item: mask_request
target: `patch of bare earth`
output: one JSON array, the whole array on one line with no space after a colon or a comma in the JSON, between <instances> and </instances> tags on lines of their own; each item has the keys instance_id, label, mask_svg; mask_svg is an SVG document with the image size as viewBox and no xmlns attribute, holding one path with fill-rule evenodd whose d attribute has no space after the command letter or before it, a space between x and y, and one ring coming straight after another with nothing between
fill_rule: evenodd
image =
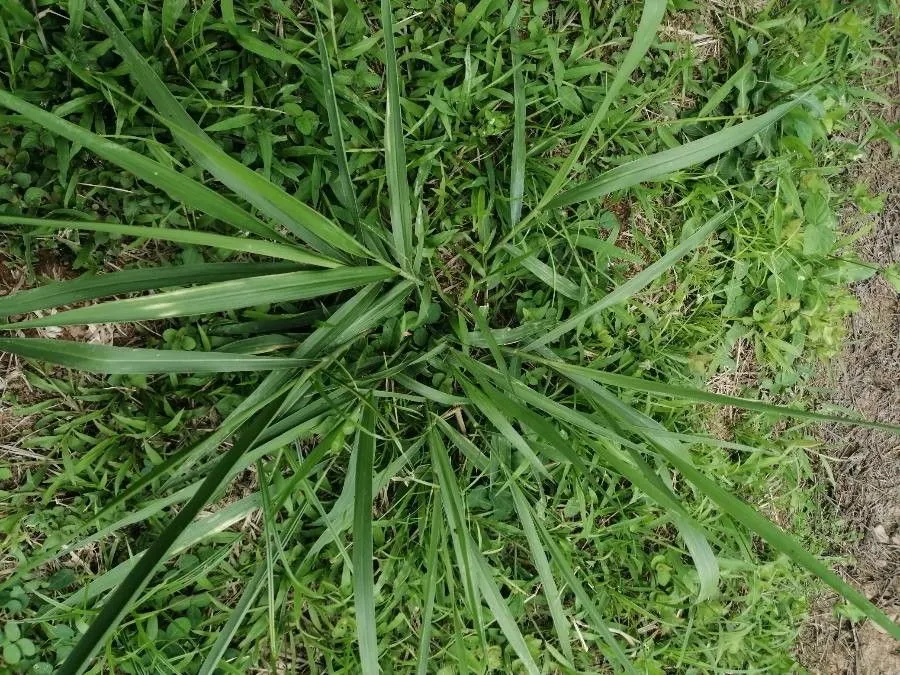
<instances>
[{"instance_id":1,"label":"patch of bare earth","mask_svg":"<svg viewBox=\"0 0 900 675\"><path fill-rule=\"evenodd\" d=\"M818 434L835 460L828 463L830 490L826 509L846 523L851 536L832 553L847 556L851 562L839 572L896 620L900 619L900 437L873 430L823 425ZM883 278L877 276L854 287L861 308L850 320L845 348L823 375L833 403L858 411L866 418L900 425L900 296ZM813 673L825 675L900 675L900 644L869 622L855 623L835 615L836 596L819 598L798 644L798 660ZM854 178L868 184L873 192L885 195L885 209L873 220L871 232L856 246L861 259L882 266L900 262L900 164L886 144L878 143L869 147L869 157L858 165ZM895 80L887 94L896 103L871 112L894 124L900 119L900 74L892 64ZM860 216L851 214L846 220L849 230L859 227Z\"/></svg>"}]
</instances>

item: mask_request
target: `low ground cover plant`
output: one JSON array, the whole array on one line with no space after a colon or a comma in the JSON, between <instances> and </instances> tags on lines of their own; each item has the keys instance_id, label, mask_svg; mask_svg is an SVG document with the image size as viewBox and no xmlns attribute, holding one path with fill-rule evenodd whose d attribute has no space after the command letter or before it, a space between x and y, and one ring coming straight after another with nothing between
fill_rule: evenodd
<instances>
[{"instance_id":1,"label":"low ground cover plant","mask_svg":"<svg viewBox=\"0 0 900 675\"><path fill-rule=\"evenodd\" d=\"M837 590L854 609L899 638L898 626L769 516L745 501L740 477L798 456L799 439L767 440L758 420L828 421L897 428L838 414L706 390L685 377L720 367L742 339L774 373L763 391L780 393L803 377L803 353L827 354L839 345L839 322L853 306L842 284L875 273L846 253L832 214L841 195L810 152L848 112L841 79L861 70L847 46L877 42L858 13L823 9L812 48L820 60L755 62L767 33L805 16L805 8L741 37L743 63L711 92L687 91L697 60L655 47L668 29L665 0L614 10L596 31L574 37L558 27L565 16L594 26L587 3L565 8L490 1L402 10L384 0L377 13L354 3L311 5L300 13L277 1L241 10L229 2L137 8L70 2L48 44L42 22L15 2L3 17L29 36L25 53L8 40L4 124L19 145L10 158L12 184L0 222L30 245L54 237L87 269L120 242L161 242L158 262L57 281L0 297L4 353L109 377L92 394L53 375L33 381L67 399L71 409L40 420L62 467L22 476L31 505L80 489L83 514L25 552L4 585L6 609L45 629L53 655L30 653L16 621L6 636L7 663L77 673L103 661L132 673L148 667L179 672L245 671L253 665L320 670L656 671L786 659L783 640L771 654L751 658L740 643L756 627L733 619L730 594L752 573L751 596L796 565ZM756 438L722 439L684 419L686 403L751 410ZM86 325L127 326L127 345L37 333ZM784 608L754 607L753 618L792 617L765 634L789 640L801 598L765 599ZM117 540L79 587L60 559ZM113 414L79 409L110 387L132 399ZM704 101L685 117L670 96L679 88ZM54 72L71 80L66 100L47 102ZM687 648L693 630L719 633L714 647ZM649 590L656 603L649 619L627 585ZM15 170L46 157L45 176ZM125 436L135 447L127 462L114 455ZM170 81L159 59L171 60L182 77ZM680 653L664 640L671 633L684 642ZM99 183L83 180L100 161ZM759 547L775 554L757 566Z\"/></svg>"}]
</instances>

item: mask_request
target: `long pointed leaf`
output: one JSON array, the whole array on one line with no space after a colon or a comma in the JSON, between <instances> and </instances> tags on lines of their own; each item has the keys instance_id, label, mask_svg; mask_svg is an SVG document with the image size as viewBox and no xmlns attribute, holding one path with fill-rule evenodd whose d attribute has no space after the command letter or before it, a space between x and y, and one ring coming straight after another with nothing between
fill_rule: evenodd
<instances>
[{"instance_id":1,"label":"long pointed leaf","mask_svg":"<svg viewBox=\"0 0 900 675\"><path fill-rule=\"evenodd\" d=\"M0 105L15 111L51 132L64 137L87 148L102 158L115 164L128 171L136 177L161 189L175 199L191 207L229 224L242 231L247 231L261 236L281 239L273 229L217 192L173 169L148 158L108 139L100 136L29 103L5 91L0 90Z\"/></svg>"},{"instance_id":2,"label":"long pointed leaf","mask_svg":"<svg viewBox=\"0 0 900 675\"><path fill-rule=\"evenodd\" d=\"M80 343L57 339L27 338L0 338L0 351L12 353L28 358L88 372L108 374L204 373L258 371L297 368L308 364L306 360L278 357L271 357L218 352L202 352L132 348Z\"/></svg>"},{"instance_id":3,"label":"long pointed leaf","mask_svg":"<svg viewBox=\"0 0 900 675\"><path fill-rule=\"evenodd\" d=\"M356 195L349 169L341 124L341 116L336 97L328 49L323 29L316 13L317 31L317 40L322 72L322 83L330 132L335 153L335 159L338 169L338 185L335 191L342 206L349 211L354 226L359 226L359 215Z\"/></svg>"},{"instance_id":4,"label":"long pointed leaf","mask_svg":"<svg viewBox=\"0 0 900 675\"><path fill-rule=\"evenodd\" d=\"M509 488L512 494L517 513L531 553L531 557L539 576L544 596L547 602L562 652L571 663L575 663L571 647L571 639L568 621L562 606L560 592L557 586L528 505L523 495L514 482L510 481Z\"/></svg>"},{"instance_id":5,"label":"long pointed leaf","mask_svg":"<svg viewBox=\"0 0 900 675\"><path fill-rule=\"evenodd\" d=\"M432 454L446 512L454 536L460 540L462 553L466 557L465 566L470 572L470 583L476 584L507 640L529 675L539 675L540 671L529 651L526 642L496 584L490 567L478 549L464 521L462 509L462 499L456 477L451 468L446 449L436 432L432 431L429 435Z\"/></svg>"},{"instance_id":6,"label":"long pointed leaf","mask_svg":"<svg viewBox=\"0 0 900 675\"><path fill-rule=\"evenodd\" d=\"M208 263L123 270L98 275L88 274L72 280L54 282L35 288L17 292L0 298L0 316L19 314L105 297L135 292L196 284L202 284L298 271L297 265L290 263Z\"/></svg>"},{"instance_id":7,"label":"long pointed leaf","mask_svg":"<svg viewBox=\"0 0 900 675\"><path fill-rule=\"evenodd\" d=\"M0 225L19 225L60 229L71 229L93 231L200 246L204 246L249 253L256 255L271 257L317 267L332 268L341 267L340 263L325 257L294 247L262 240L220 235L211 233L161 227L134 226L117 223L85 221L73 221L13 216L0 216Z\"/></svg>"},{"instance_id":8,"label":"long pointed leaf","mask_svg":"<svg viewBox=\"0 0 900 675\"><path fill-rule=\"evenodd\" d=\"M314 271L302 271L222 282L161 293L157 295L108 302L66 311L46 317L0 326L0 329L9 330L23 328L96 323L130 322L214 313L269 303L296 301L337 292L388 278L393 273L381 266Z\"/></svg>"},{"instance_id":9,"label":"long pointed leaf","mask_svg":"<svg viewBox=\"0 0 900 675\"><path fill-rule=\"evenodd\" d=\"M603 372L595 369L567 364L555 361L541 360L564 374L576 374L601 383L622 388L652 393L693 402L713 403L782 416L865 427L900 434L900 425L896 425L809 411L767 403L759 400L723 395L685 386L676 385L612 373Z\"/></svg>"},{"instance_id":10,"label":"long pointed leaf","mask_svg":"<svg viewBox=\"0 0 900 675\"><path fill-rule=\"evenodd\" d=\"M178 538L208 502L220 489L232 467L246 451L250 449L279 411L281 400L276 400L254 418L245 428L233 445L215 466L191 500L181 509L133 567L126 578L108 599L88 629L75 645L58 672L62 675L79 675L87 669L93 656L102 648L106 640L116 628L132 604L148 583L157 566Z\"/></svg>"},{"instance_id":11,"label":"long pointed leaf","mask_svg":"<svg viewBox=\"0 0 900 675\"><path fill-rule=\"evenodd\" d=\"M92 8L134 76L178 141L202 166L219 180L270 218L288 228L297 236L325 254L331 253L333 248L358 257L368 255L366 249L334 223L312 208L296 199L257 173L232 158L214 143L185 110L160 79L156 73L102 9L98 2L92 1Z\"/></svg>"},{"instance_id":12,"label":"long pointed leaf","mask_svg":"<svg viewBox=\"0 0 900 675\"><path fill-rule=\"evenodd\" d=\"M559 636L564 653L572 662L573 657L570 645L565 644L569 637L568 624L560 600L560 594L554 579L542 543L542 539L553 560L562 571L566 582L573 590L578 600L588 611L594 627L611 650L615 660L628 673L637 672L609 630L600 611L590 597L584 590L565 560L552 541L545 527L536 516L521 491L515 484L511 482L510 487L516 509L541 579L545 596L551 609L551 615Z\"/></svg>"},{"instance_id":13,"label":"long pointed leaf","mask_svg":"<svg viewBox=\"0 0 900 675\"><path fill-rule=\"evenodd\" d=\"M692 483L704 494L718 505L727 514L761 537L775 549L785 554L795 562L818 577L860 610L895 639L900 641L900 625L894 622L860 592L848 584L812 554L808 552L798 540L778 527L751 507L724 489L697 469L688 459L659 446L660 452Z\"/></svg>"},{"instance_id":14,"label":"long pointed leaf","mask_svg":"<svg viewBox=\"0 0 900 675\"><path fill-rule=\"evenodd\" d=\"M539 519L532 516L532 520L554 563L561 572L564 580L571 589L577 600L586 610L594 627L611 650L614 659L620 664L624 671L636 675L637 671L616 640L607 626L602 613L595 601L596 592L590 593L586 590L577 577L559 547ZM530 511L530 507L522 501L525 509Z\"/></svg>"},{"instance_id":15,"label":"long pointed leaf","mask_svg":"<svg viewBox=\"0 0 900 675\"><path fill-rule=\"evenodd\" d=\"M526 102L524 80L522 72L522 60L519 48L518 21L514 21L510 28L511 46L511 63L513 71L513 92L514 102L513 125L513 136L511 158L510 183L510 227L515 228L520 221L524 194L526 154L525 138L526 116Z\"/></svg>"},{"instance_id":16,"label":"long pointed leaf","mask_svg":"<svg viewBox=\"0 0 900 675\"><path fill-rule=\"evenodd\" d=\"M516 246L508 243L504 248L511 254L520 259L520 264L537 278L555 291L573 300L579 301L581 297L580 287L573 282L545 263L540 260L533 254L526 255Z\"/></svg>"},{"instance_id":17,"label":"long pointed leaf","mask_svg":"<svg viewBox=\"0 0 900 675\"><path fill-rule=\"evenodd\" d=\"M596 302L585 308L529 344L526 349L531 350L554 341L566 333L576 328L588 319L607 308L624 301L642 289L676 263L680 258L700 245L725 219L731 215L731 210L714 216L714 217L655 262Z\"/></svg>"},{"instance_id":18,"label":"long pointed leaf","mask_svg":"<svg viewBox=\"0 0 900 675\"><path fill-rule=\"evenodd\" d=\"M266 567L261 565L259 570L246 585L237 604L232 611L231 615L207 655L196 675L213 675L215 670L242 622L262 588L262 583L265 579Z\"/></svg>"},{"instance_id":19,"label":"long pointed leaf","mask_svg":"<svg viewBox=\"0 0 900 675\"><path fill-rule=\"evenodd\" d=\"M485 415L491 423L509 443L519 451L526 458L537 473L542 476L548 477L549 473L539 457L529 443L513 426L507 418L487 393L481 390L458 373L455 380L461 385L472 404Z\"/></svg>"},{"instance_id":20,"label":"long pointed leaf","mask_svg":"<svg viewBox=\"0 0 900 675\"><path fill-rule=\"evenodd\" d=\"M550 417L585 431L607 443L588 443L597 448L603 462L628 480L651 499L666 510L678 529L694 561L700 582L699 600L711 597L718 587L719 573L716 557L702 529L690 516L678 500L671 487L656 474L641 456L642 449L621 436L615 429L610 429L583 413L567 407L535 391L523 383L505 377L499 372L467 357L463 362L467 369L481 374L508 388L515 397L545 413ZM536 424L527 417L522 420L571 461L574 454L567 443L561 440L557 432L547 433L546 424ZM632 410L613 397L602 401L622 416L617 406L624 408L626 413ZM646 427L656 424L653 420L635 420L627 416L626 422ZM576 454L574 463L577 468L583 467ZM611 444L628 449L627 455ZM665 439L658 442L671 443ZM516 416L515 408L511 408Z\"/></svg>"},{"instance_id":21,"label":"long pointed leaf","mask_svg":"<svg viewBox=\"0 0 900 675\"><path fill-rule=\"evenodd\" d=\"M422 627L419 641L416 674L421 675L427 675L430 653L430 639L432 631L432 622L436 590L438 583L438 544L444 540L443 520L440 516L441 508L436 496L432 501L428 544L425 563L426 569L426 576L424 582L426 593L425 603L422 613Z\"/></svg>"},{"instance_id":22,"label":"long pointed leaf","mask_svg":"<svg viewBox=\"0 0 900 675\"><path fill-rule=\"evenodd\" d=\"M371 400L365 405L357 440L354 505L353 540L353 578L354 600L362 675L379 675L374 592L372 520L372 507L373 460L375 447L375 421L373 404Z\"/></svg>"},{"instance_id":23,"label":"long pointed leaf","mask_svg":"<svg viewBox=\"0 0 900 675\"><path fill-rule=\"evenodd\" d=\"M606 92L604 98L595 111L589 123L585 128L575 146L557 171L536 207L523 219L518 228L513 228L504 240L505 243L517 230L522 229L546 207L551 204L565 184L569 181L571 172L622 89L650 47L665 13L666 0L645 0L639 24L628 50L617 70L612 82Z\"/></svg>"},{"instance_id":24,"label":"long pointed leaf","mask_svg":"<svg viewBox=\"0 0 900 675\"><path fill-rule=\"evenodd\" d=\"M220 533L259 509L260 505L260 498L257 492L235 501L209 515L197 519L185 527L163 557L168 559L215 534ZM60 603L39 615L41 620L48 620L59 615L59 610L84 604L123 584L149 552L149 549L139 552L103 573L92 576L85 586L72 594Z\"/></svg>"},{"instance_id":25,"label":"long pointed leaf","mask_svg":"<svg viewBox=\"0 0 900 675\"><path fill-rule=\"evenodd\" d=\"M550 203L550 207L560 207L598 198L643 182L653 181L679 170L702 163L745 142L778 120L799 104L802 98L781 105L762 115L711 134L701 139L630 162L607 171L598 177L561 194Z\"/></svg>"},{"instance_id":26,"label":"long pointed leaf","mask_svg":"<svg viewBox=\"0 0 900 675\"><path fill-rule=\"evenodd\" d=\"M404 142L400 96L400 85L394 41L394 26L390 0L381 0L381 18L385 44L385 74L387 86L387 105L385 125L385 158L387 182L390 204L390 212L394 246L397 259L403 268L409 270L413 259L413 249L412 238L413 226Z\"/></svg>"}]
</instances>

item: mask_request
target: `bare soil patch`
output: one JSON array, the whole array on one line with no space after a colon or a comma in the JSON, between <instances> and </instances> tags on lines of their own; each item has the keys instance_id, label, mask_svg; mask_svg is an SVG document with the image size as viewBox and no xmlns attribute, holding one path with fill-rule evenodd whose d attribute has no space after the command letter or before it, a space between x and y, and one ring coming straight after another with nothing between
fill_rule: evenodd
<instances>
[{"instance_id":1,"label":"bare soil patch","mask_svg":"<svg viewBox=\"0 0 900 675\"><path fill-rule=\"evenodd\" d=\"M896 620L900 617L900 437L872 430L823 425L818 432L828 454L836 459L828 463L829 501L825 509L845 523L850 536L833 551L853 561L840 572ZM900 296L885 279L877 275L853 288L861 309L850 319L845 347L841 355L826 367L822 382L834 403L857 411L868 419L900 424ZM856 624L834 613L835 595L818 599L797 648L800 662L812 672L824 674L894 675L900 673L900 645L869 622ZM885 209L873 219L871 232L856 245L861 259L883 267L900 261L900 163L885 142L871 145L868 158L856 166L854 178L868 184L874 192L885 195ZM900 120L900 75L893 64L895 80L887 93L893 104L871 111L892 124Z\"/></svg>"}]
</instances>

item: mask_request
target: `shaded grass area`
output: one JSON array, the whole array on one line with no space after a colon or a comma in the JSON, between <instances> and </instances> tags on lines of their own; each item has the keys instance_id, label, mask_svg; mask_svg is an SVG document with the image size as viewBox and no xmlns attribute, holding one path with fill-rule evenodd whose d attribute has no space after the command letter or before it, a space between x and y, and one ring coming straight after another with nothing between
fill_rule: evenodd
<instances>
[{"instance_id":1,"label":"shaded grass area","mask_svg":"<svg viewBox=\"0 0 900 675\"><path fill-rule=\"evenodd\" d=\"M815 361L840 347L842 320L855 305L844 284L876 272L847 253L855 235L838 232L834 212L850 200L875 211L879 200L843 178L859 147L841 134L856 101L871 96L863 85L880 39L871 26L877 15L897 10L891 5L782 2L749 17L681 2L574 168L585 180L629 158L676 146L816 85L813 105L795 108L779 123L716 161L616 195L533 217L504 248L498 239L519 221L509 159L523 154L522 202L535 205L583 132L633 34L640 8L533 2L518 15L503 3L425 3L395 8L399 110L413 209L394 213L387 195L403 190L384 148L385 86L394 65L383 61L378 15L353 3L322 6L319 20L278 3L213 6L171 2L111 12L194 118L230 155L360 233L405 220L428 232L422 255L440 301L376 327L377 347L388 352L410 338L422 345L454 323L469 335L479 331L478 312L488 308L491 328L523 327L531 340L571 312L569 278L594 302L674 247L685 234L730 206L737 210L717 235L639 294L591 319L566 346L569 355L622 374L697 385L717 376L726 393L794 397ZM790 650L811 583L784 558L774 555L674 472L661 470L693 516L711 531L723 577L717 596L699 602L700 580L668 516L618 474L595 463L590 478L558 466L549 480L520 471L523 458L478 417L446 403L446 419L458 433L491 450L490 462L451 447L452 469L437 478L411 449L389 437L373 457L358 430L340 431L357 445L295 484L291 479L315 442L283 446L247 468L209 512L217 514L151 584L104 654L110 667L124 672L197 670L248 584L258 583L222 662L230 670L357 671L350 517L331 518L357 471L376 468L371 531L377 565L372 600L382 661L401 673L415 669L421 635L430 625L428 671L522 669L489 603L472 613L451 543L460 523L437 524L435 486L455 484L472 541L500 578L504 601L534 659L557 671L567 659L579 670L607 671L611 658L593 616L564 593L564 609L549 601L520 502L524 497L572 570L639 671L651 672L793 667ZM7 440L7 570L72 537L81 522L230 413L259 380L253 375L116 375L100 380L10 362L6 400L15 407ZM111 44L89 13L43 11L37 23L16 2L3 8L5 84L12 92L200 180L204 173L185 160L165 127L149 113ZM81 588L154 541L171 516L164 496L182 484L159 477L102 517L122 526L5 585L2 599L14 627L5 634L13 673L64 657L93 614ZM63 140L10 116L0 119L8 179L2 188L3 212L70 218L98 214L131 224L232 232ZM755 414L729 415L643 394L624 393L625 400L678 433L716 432L720 440L691 446L696 465L816 547L806 427ZM64 260L63 275L161 260L191 264L236 259L233 251L180 245L163 251L112 234L70 230L55 235L7 229L10 285L30 284L48 273L41 254ZM277 314L269 305L201 319L159 322L140 329L142 342L194 352L229 346L252 353L277 353L330 313L332 305L289 305L276 339L254 342L255 326ZM384 390L386 418L405 428L418 422L408 409L411 397ZM450 400L460 394L450 369L431 363L427 383ZM546 367L516 365L523 383L547 388ZM338 111L330 108L321 55L330 53ZM742 348L755 376L729 379ZM344 169L329 119L338 116L347 156ZM559 645L556 610L568 616L570 643ZM571 389L546 392L576 407L581 403ZM358 199L348 199L346 174L352 177ZM146 519L120 522L145 507ZM541 265L519 265L531 253Z\"/></svg>"}]
</instances>

